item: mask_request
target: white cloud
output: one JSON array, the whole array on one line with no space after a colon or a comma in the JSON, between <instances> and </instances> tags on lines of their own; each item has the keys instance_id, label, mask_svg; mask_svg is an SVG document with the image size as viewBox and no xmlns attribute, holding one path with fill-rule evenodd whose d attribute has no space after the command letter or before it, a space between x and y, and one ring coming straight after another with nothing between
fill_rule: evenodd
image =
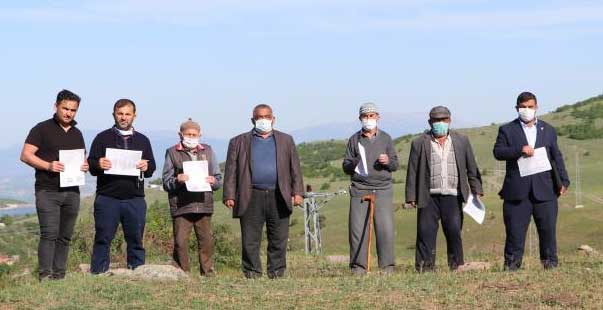
<instances>
[{"instance_id":1,"label":"white cloud","mask_svg":"<svg viewBox=\"0 0 603 310\"><path fill-rule=\"evenodd\" d=\"M443 31L463 29L485 32L525 31L542 30L548 27L582 27L589 32L593 23L603 23L603 6L569 2L569 6L564 3L529 9L520 4L508 9L488 9L488 0L409 0L405 1L383 0L368 1L364 0L296 0L288 1L266 0L234 0L212 1L176 0L168 2L161 0L106 0L108 1L56 2L43 7L23 8L0 8L0 22L50 23L107 24L119 23L128 24L149 23L194 26L205 26L231 24L245 25L244 30L251 34L280 35L292 32L338 32L349 33L366 30L370 31L427 30Z\"/></svg>"},{"instance_id":2,"label":"white cloud","mask_svg":"<svg viewBox=\"0 0 603 310\"><path fill-rule=\"evenodd\" d=\"M372 20L371 25L375 27L390 28L422 28L427 29L444 28L442 29L473 27L482 27L506 29L511 28L518 29L525 28L561 26L583 24L595 22L603 22L603 6L599 7L578 7L532 10L500 11L496 11L469 13L434 13L422 15L406 19L394 19Z\"/></svg>"}]
</instances>

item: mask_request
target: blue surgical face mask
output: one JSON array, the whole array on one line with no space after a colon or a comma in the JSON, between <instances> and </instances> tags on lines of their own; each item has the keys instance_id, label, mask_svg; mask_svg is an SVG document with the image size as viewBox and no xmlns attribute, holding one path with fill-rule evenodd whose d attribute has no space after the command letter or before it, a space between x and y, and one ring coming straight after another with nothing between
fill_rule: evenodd
<instances>
[{"instance_id":1,"label":"blue surgical face mask","mask_svg":"<svg viewBox=\"0 0 603 310\"><path fill-rule=\"evenodd\" d=\"M449 123L445 122L435 122L431 124L431 126L432 132L434 136L439 137L445 136L448 134L449 128Z\"/></svg>"}]
</instances>

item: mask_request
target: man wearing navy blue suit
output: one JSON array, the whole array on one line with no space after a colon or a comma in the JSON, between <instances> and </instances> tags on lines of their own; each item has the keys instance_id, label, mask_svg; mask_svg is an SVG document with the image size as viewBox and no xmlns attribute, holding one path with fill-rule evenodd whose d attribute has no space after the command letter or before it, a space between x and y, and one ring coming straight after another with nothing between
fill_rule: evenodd
<instances>
[{"instance_id":1,"label":"man wearing navy blue suit","mask_svg":"<svg viewBox=\"0 0 603 310\"><path fill-rule=\"evenodd\" d=\"M558 264L556 238L556 227L558 211L558 196L565 194L570 183L565 167L563 158L557 143L557 135L555 129L547 123L536 118L536 112L538 108L536 96L529 92L524 92L518 95L516 107L519 117L515 120L500 127L493 152L496 159L506 161L506 174L503 186L499 194L504 201L503 206L503 213L506 235L504 254L504 269L511 271L521 268L527 230L532 216L537 228L539 238L540 258L545 269L555 268ZM548 158L553 169L531 175L521 177L517 160L522 157L533 157L536 149L545 147Z\"/></svg>"}]
</instances>

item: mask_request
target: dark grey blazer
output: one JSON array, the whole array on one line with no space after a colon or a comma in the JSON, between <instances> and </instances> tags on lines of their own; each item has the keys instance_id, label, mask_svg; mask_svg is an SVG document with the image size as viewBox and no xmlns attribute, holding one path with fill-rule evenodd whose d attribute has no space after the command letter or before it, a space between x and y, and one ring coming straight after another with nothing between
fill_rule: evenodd
<instances>
[{"instance_id":1,"label":"dark grey blazer","mask_svg":"<svg viewBox=\"0 0 603 310\"><path fill-rule=\"evenodd\" d=\"M415 202L418 208L424 207L429 203L430 197L430 180L431 142L432 136L428 130L412 142L409 158L406 180L405 202ZM471 145L467 137L455 131L451 130L449 134L452 138L459 178L460 195L465 203L470 193L479 194L483 194L480 170L477 165Z\"/></svg>"},{"instance_id":2,"label":"dark grey blazer","mask_svg":"<svg viewBox=\"0 0 603 310\"><path fill-rule=\"evenodd\" d=\"M233 210L233 217L238 218L244 214L248 206L251 199L252 186L251 155L251 139L254 132L250 131L237 136L231 139L229 143L225 168L223 183L223 201L231 199L235 200L235 206ZM290 135L274 130L273 133L275 139L277 168L278 188L289 210L293 210L291 198L294 194L303 196L304 192L303 179L299 158L293 138Z\"/></svg>"}]
</instances>

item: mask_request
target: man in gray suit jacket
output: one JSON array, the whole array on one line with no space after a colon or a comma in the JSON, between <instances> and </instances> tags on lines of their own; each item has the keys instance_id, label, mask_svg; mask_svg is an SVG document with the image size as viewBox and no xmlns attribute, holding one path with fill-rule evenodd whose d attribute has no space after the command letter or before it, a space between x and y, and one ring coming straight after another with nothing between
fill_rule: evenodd
<instances>
[{"instance_id":1,"label":"man in gray suit jacket","mask_svg":"<svg viewBox=\"0 0 603 310\"><path fill-rule=\"evenodd\" d=\"M417 271L432 271L435 267L436 239L439 226L437 221L441 221L447 244L448 264L450 269L454 270L464 264L461 233L463 219L462 204L467 201L470 194L479 196L483 195L480 173L476 163L471 145L467 137L455 131L449 131L451 116L449 109L442 106L438 106L431 109L429 122L431 129L418 137L412 143L409 158L406 182L406 202L413 208L418 207L417 218L417 230L415 267Z\"/></svg>"},{"instance_id":2,"label":"man in gray suit jacket","mask_svg":"<svg viewBox=\"0 0 603 310\"><path fill-rule=\"evenodd\" d=\"M250 279L261 277L262 269L259 250L264 223L266 223L268 244L268 277L277 278L284 276L286 268L286 253L289 230L289 218L294 206L303 204L303 178L299 159L293 139L290 135L272 129L275 120L271 106L261 104L254 108L252 121L254 129L230 139L225 167L223 201L226 206L233 210L233 217L240 219L242 242L242 269L245 276Z\"/></svg>"}]
</instances>

